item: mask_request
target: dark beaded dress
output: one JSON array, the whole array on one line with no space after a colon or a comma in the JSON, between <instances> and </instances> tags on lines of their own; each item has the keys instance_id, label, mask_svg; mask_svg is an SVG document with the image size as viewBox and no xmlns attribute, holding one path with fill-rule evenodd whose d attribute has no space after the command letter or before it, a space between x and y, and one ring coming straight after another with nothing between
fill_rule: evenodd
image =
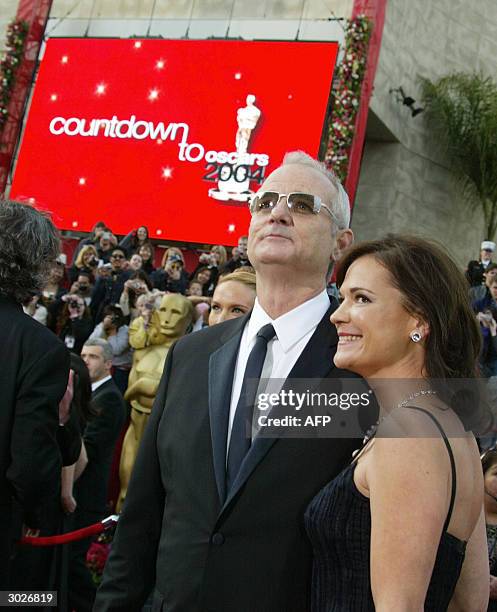
<instances>
[{"instance_id":1,"label":"dark beaded dress","mask_svg":"<svg viewBox=\"0 0 497 612\"><path fill-rule=\"evenodd\" d=\"M314 554L312 584L312 612L374 612L375 608L371 591L370 572L370 551L371 521L369 499L360 493L355 484L353 477L356 464L355 460L320 491L309 504L305 516L306 529L312 544ZM442 427L432 414L418 407L408 406L426 413L436 424L445 442L450 459L452 474L452 489L450 506L441 536L435 563L425 602L425 612L442 612L447 610L463 565L466 543L447 532L452 512L456 489L456 475L454 458L449 441Z\"/></svg>"}]
</instances>

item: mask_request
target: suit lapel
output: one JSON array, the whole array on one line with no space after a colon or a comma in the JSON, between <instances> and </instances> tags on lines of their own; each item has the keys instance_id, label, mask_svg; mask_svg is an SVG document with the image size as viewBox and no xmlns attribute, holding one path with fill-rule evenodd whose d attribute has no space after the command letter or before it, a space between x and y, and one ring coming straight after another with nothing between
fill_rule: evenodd
<instances>
[{"instance_id":1,"label":"suit lapel","mask_svg":"<svg viewBox=\"0 0 497 612\"><path fill-rule=\"evenodd\" d=\"M289 374L288 379L303 378L311 378L320 379L328 376L334 366L332 359L334 352L334 348L339 341L335 327L330 324L329 317L338 305L334 299L327 312L318 325L302 353ZM279 438L267 438L258 436L254 441L242 464L224 505L223 510L227 506L243 485L256 467Z\"/></svg>"},{"instance_id":2,"label":"suit lapel","mask_svg":"<svg viewBox=\"0 0 497 612\"><path fill-rule=\"evenodd\" d=\"M244 326L250 315L240 318L234 333L232 329L220 339L222 346L211 355L209 361L208 387L209 391L208 399L211 436L212 443L214 468L217 487L221 503L223 503L226 496L226 447L232 389L239 346Z\"/></svg>"}]
</instances>

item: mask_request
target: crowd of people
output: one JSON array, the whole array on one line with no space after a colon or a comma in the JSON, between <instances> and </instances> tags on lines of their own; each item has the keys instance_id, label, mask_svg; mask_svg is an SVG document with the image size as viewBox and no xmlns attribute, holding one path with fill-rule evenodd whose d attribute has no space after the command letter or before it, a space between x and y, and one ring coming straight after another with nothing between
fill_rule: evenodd
<instances>
[{"instance_id":1,"label":"crowd of people","mask_svg":"<svg viewBox=\"0 0 497 612\"><path fill-rule=\"evenodd\" d=\"M2 444L0 520L8 527L0 540L0 589L48 589L58 554L15 545L21 534L35 536L74 530L100 520L117 502L120 519L98 593L86 564L89 538L71 544L67 574L66 610L140 610L150 597L153 609L270 612L409 610L484 612L497 606L497 463L492 406L475 383L463 397L449 383L487 379L490 390L497 373L497 265L491 261L496 245L484 240L479 259L469 263L465 275L439 245L411 236L390 235L375 241L353 243L348 197L339 181L323 165L301 152L292 152L266 180L250 204L250 231L228 255L226 247L216 244L187 271L183 250L170 246L155 269L155 247L143 226L119 240L102 221L77 245L71 262L58 252L57 235L48 218L27 206L0 201L0 317L6 368L0 386L7 405ZM327 380L338 388L351 378L366 385L376 398L375 411L367 413L362 446L358 435L264 435L256 428L256 396L266 380L280 380L283 389L294 380ZM109 493L118 473L120 492Z\"/></svg>"},{"instance_id":2,"label":"crowd of people","mask_svg":"<svg viewBox=\"0 0 497 612\"><path fill-rule=\"evenodd\" d=\"M65 265L68 256L61 254L51 268L48 278L42 289L25 300L23 307L25 312L50 329L63 341L70 351L79 355L87 338L103 338L110 343L113 353L113 375L120 390L125 393L133 355L129 340L129 326L136 317L149 317L159 307L161 297L172 292L187 296L194 306L195 312L191 331L241 315L251 309L255 298L255 276L247 257L247 236L241 236L229 259L225 246L213 245L209 253L202 253L195 268L189 271L185 268L185 260L181 249L174 247L165 248L160 267L154 268L154 246L149 239L147 227L140 227L119 241L102 221L94 226L91 236L81 239L75 250L70 265ZM215 295L218 281L235 272L236 276Z\"/></svg>"}]
</instances>

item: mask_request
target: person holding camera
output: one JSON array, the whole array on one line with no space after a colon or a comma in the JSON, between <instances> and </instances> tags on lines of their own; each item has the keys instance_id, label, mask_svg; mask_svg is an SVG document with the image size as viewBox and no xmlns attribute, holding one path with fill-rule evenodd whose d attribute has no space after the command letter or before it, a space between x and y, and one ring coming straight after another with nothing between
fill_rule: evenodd
<instances>
[{"instance_id":1,"label":"person holding camera","mask_svg":"<svg viewBox=\"0 0 497 612\"><path fill-rule=\"evenodd\" d=\"M188 276L184 268L184 261L183 256L180 250L170 246L165 253L162 262L162 269L156 271L150 276L154 287L160 291L185 294L188 287Z\"/></svg>"},{"instance_id":2,"label":"person holding camera","mask_svg":"<svg viewBox=\"0 0 497 612\"><path fill-rule=\"evenodd\" d=\"M220 272L220 270L224 268L227 262L227 255L226 248L221 245L213 245L209 253L202 253L199 258L199 263L193 272L190 276L190 279L194 279L198 271L202 268L207 268L210 272L210 281L208 286L206 287L204 295L212 296L217 283Z\"/></svg>"},{"instance_id":3,"label":"person holding camera","mask_svg":"<svg viewBox=\"0 0 497 612\"><path fill-rule=\"evenodd\" d=\"M110 265L109 274L105 276L99 276L95 284L91 300L91 310L95 323L99 323L103 317L103 310L107 305L118 303L123 290L125 282L131 277L132 272L123 268L125 260L125 255L122 249L113 248L110 258ZM101 268L105 268L105 264Z\"/></svg>"},{"instance_id":4,"label":"person holding camera","mask_svg":"<svg viewBox=\"0 0 497 612\"><path fill-rule=\"evenodd\" d=\"M73 254L71 265L74 264L82 248L87 245L92 245L96 247L99 243L100 238L105 231L109 231L105 222L103 221L99 221L95 223L90 234L86 237L81 239L75 250Z\"/></svg>"},{"instance_id":5,"label":"person holding camera","mask_svg":"<svg viewBox=\"0 0 497 612\"><path fill-rule=\"evenodd\" d=\"M76 279L72 284L69 293L78 295L82 297L85 302L86 306L89 306L91 302L91 296L93 288L93 284L92 282L93 278L91 274L81 271L78 275Z\"/></svg>"},{"instance_id":6,"label":"person holding camera","mask_svg":"<svg viewBox=\"0 0 497 612\"><path fill-rule=\"evenodd\" d=\"M140 315L136 303L139 296L148 293L152 290L152 284L146 273L142 270L134 271L129 279L124 284L124 288L119 300L119 304L125 317L129 317L130 322Z\"/></svg>"},{"instance_id":7,"label":"person holding camera","mask_svg":"<svg viewBox=\"0 0 497 612\"><path fill-rule=\"evenodd\" d=\"M75 293L67 293L61 299L64 305L57 321L56 332L59 337L70 351L79 355L84 343L92 332L93 325L89 310L82 296Z\"/></svg>"},{"instance_id":8,"label":"person holding camera","mask_svg":"<svg viewBox=\"0 0 497 612\"><path fill-rule=\"evenodd\" d=\"M103 315L103 320L95 328L89 337L89 342L99 338L107 341L111 347L113 355L112 360L113 373L112 375L115 383L123 395L126 390L130 371L132 363L132 355L129 343L129 331L125 316L121 308L116 305L109 305L104 308Z\"/></svg>"},{"instance_id":9,"label":"person holding camera","mask_svg":"<svg viewBox=\"0 0 497 612\"><path fill-rule=\"evenodd\" d=\"M103 232L100 238L97 248L98 255L101 260L105 263L109 263L110 261L113 250L117 248L117 239L110 230L108 230Z\"/></svg>"},{"instance_id":10,"label":"person holding camera","mask_svg":"<svg viewBox=\"0 0 497 612\"><path fill-rule=\"evenodd\" d=\"M73 265L69 269L68 273L69 275L69 279L71 283L75 282L80 272L84 272L90 274L93 279L95 279L95 272L99 262L96 248L92 245L87 245L82 247Z\"/></svg>"}]
</instances>

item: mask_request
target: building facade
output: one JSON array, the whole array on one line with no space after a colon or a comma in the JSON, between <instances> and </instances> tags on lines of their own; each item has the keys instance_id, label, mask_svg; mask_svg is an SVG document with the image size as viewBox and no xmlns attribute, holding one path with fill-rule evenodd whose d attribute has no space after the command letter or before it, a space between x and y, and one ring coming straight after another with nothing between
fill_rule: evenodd
<instances>
[{"instance_id":1,"label":"building facade","mask_svg":"<svg viewBox=\"0 0 497 612\"><path fill-rule=\"evenodd\" d=\"M486 238L481 211L471 211L461 194L446 159L433 139L423 113L413 117L392 90L402 87L405 93L415 99L417 106L422 106L418 76L435 79L454 71L480 71L489 76L495 75L497 48L494 33L497 27L497 6L494 0L374 0L387 2L380 55L369 112L367 133L353 215L352 225L358 240L380 237L389 231L412 232L437 239L446 245L461 266L478 254L480 241ZM54 37L78 36L105 37L223 38L307 40L344 40L343 24L352 14L353 0L184 0L80 0L56 0L52 3L45 36ZM0 0L0 41L4 40L5 25L15 16L17 1Z\"/></svg>"}]
</instances>

